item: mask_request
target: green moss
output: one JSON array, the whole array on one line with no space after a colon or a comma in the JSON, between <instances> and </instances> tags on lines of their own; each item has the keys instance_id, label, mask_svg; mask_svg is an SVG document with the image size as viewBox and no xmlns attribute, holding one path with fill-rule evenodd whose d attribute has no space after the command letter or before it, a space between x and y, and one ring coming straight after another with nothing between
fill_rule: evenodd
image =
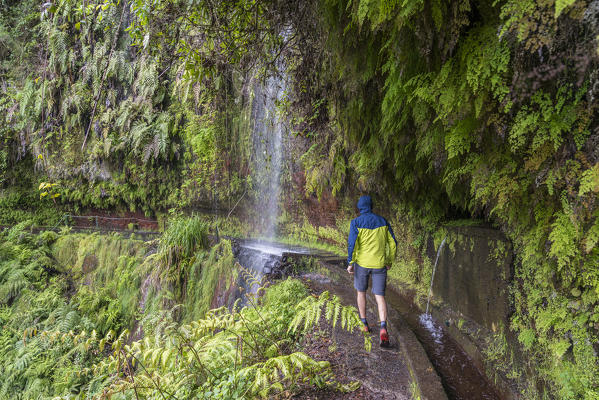
<instances>
[{"instance_id":1,"label":"green moss","mask_svg":"<svg viewBox=\"0 0 599 400\"><path fill-rule=\"evenodd\" d=\"M508 254L510 250L510 243L503 240L491 240L487 243L490 250L489 255L489 260L493 260L499 265L503 263L509 255ZM502 279L507 279L507 277L503 275Z\"/></svg>"}]
</instances>

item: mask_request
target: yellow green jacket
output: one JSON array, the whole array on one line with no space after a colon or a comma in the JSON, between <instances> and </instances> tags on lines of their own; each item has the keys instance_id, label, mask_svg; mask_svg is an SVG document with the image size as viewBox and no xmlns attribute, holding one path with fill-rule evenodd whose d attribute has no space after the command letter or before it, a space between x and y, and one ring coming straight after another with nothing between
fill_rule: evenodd
<instances>
[{"instance_id":1,"label":"yellow green jacket","mask_svg":"<svg viewBox=\"0 0 599 400\"><path fill-rule=\"evenodd\" d=\"M372 201L370 196L361 196L357 204L361 215L351 221L348 242L348 264L356 263L360 266L366 268L381 268L385 266L391 266L396 254L396 240L392 229L386 219L372 212Z\"/></svg>"}]
</instances>

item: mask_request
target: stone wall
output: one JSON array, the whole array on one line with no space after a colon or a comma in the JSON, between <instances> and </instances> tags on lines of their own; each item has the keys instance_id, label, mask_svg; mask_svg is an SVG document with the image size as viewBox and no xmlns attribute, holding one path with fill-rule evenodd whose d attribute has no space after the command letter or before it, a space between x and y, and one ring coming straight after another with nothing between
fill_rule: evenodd
<instances>
[{"instance_id":1,"label":"stone wall","mask_svg":"<svg viewBox=\"0 0 599 400\"><path fill-rule=\"evenodd\" d=\"M502 233L494 229L479 227L447 227L447 237L445 245L440 254L433 284L433 295L435 299L441 300L456 311L473 320L479 324L495 332L502 326L509 327L510 304L508 287L513 275L512 263L513 259L512 246ZM430 243L428 252L431 260L435 260L437 249Z\"/></svg>"}]
</instances>

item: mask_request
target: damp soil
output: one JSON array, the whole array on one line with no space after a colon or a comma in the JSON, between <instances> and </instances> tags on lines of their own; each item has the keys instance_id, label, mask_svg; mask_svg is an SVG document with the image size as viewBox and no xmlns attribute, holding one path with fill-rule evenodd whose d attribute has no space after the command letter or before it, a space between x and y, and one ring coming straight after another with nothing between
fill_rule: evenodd
<instances>
[{"instance_id":1,"label":"damp soil","mask_svg":"<svg viewBox=\"0 0 599 400\"><path fill-rule=\"evenodd\" d=\"M396 343L389 349L382 349L378 347L377 329L373 334L373 344L371 352L367 352L364 347L364 340L361 332L348 332L337 327L333 331L330 325L321 319L320 327L306 336L302 345L302 350L315 359L329 361L338 381L345 384L357 381L361 383L360 388L353 392L347 393L325 390L320 390L311 386L304 387L291 398L298 399L333 399L404 400L413 399L410 390L411 379L408 369ZM336 294L342 294L337 291L346 289L337 287L322 276L308 274L302 278L305 284L310 288L311 292L317 295L326 289L332 290Z\"/></svg>"}]
</instances>

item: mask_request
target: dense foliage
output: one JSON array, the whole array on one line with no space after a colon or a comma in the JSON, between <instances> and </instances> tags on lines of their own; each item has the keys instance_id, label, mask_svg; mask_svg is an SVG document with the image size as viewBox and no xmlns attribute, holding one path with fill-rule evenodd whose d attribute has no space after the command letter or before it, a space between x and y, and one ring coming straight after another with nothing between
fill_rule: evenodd
<instances>
[{"instance_id":1,"label":"dense foliage","mask_svg":"<svg viewBox=\"0 0 599 400\"><path fill-rule=\"evenodd\" d=\"M56 233L48 231L33 235L29 230L30 223L25 222L0 234L0 377L0 398L76 399L91 398L161 398L175 394L178 398L250 398L263 397L306 384L334 390L354 390L358 384L342 385L337 382L328 362L314 360L301 352L300 341L304 332L312 331L321 321L321 315L334 328L337 324L351 332L361 324L354 307L342 306L337 298L325 292L319 297L310 296L305 286L297 280L290 279L274 286L258 290L264 297L247 296L251 307L232 306L210 310L218 284L237 277L230 244L224 241L211 249L203 249L198 238L205 237L196 220L183 220L160 241L157 253L152 250L153 244L114 235ZM193 244L189 253L180 252L176 262L165 258L172 248L173 231L178 231L179 243ZM370 348L370 338L365 336L365 347ZM250 275L253 284L262 284Z\"/></svg>"},{"instance_id":2,"label":"dense foliage","mask_svg":"<svg viewBox=\"0 0 599 400\"><path fill-rule=\"evenodd\" d=\"M233 117L222 111L238 110L233 101L218 96L211 80L191 80L179 53L172 51L155 52L143 45L136 47L135 21L142 20L145 7L137 8L126 2L86 2L63 0L54 3L24 2L1 2L0 34L4 35L0 46L5 54L0 72L3 82L0 104L3 124L0 133L1 183L17 187L36 185L42 179L60 183L60 201L87 207L132 209L153 213L173 206L184 207L193 204L209 205L212 199L235 194L243 183L238 173L246 158L233 151L238 137L246 132L226 126L224 119ZM235 132L235 136L227 139L227 132ZM227 185L218 185L224 179Z\"/></svg>"},{"instance_id":3,"label":"dense foliage","mask_svg":"<svg viewBox=\"0 0 599 400\"><path fill-rule=\"evenodd\" d=\"M329 105L329 131L313 126L324 137L316 140L328 153L307 154L308 190L323 184L334 191L340 180L397 200L399 204L392 208L404 226L399 230L413 239L411 246L418 259L426 244L421 231L434 231L437 224L451 218L471 216L486 219L504 230L515 246L517 256L516 279L513 284L514 313L511 326L517 333L541 382L520 388L534 398L543 395L561 398L597 398L599 390L596 344L599 332L599 294L597 232L599 217L597 166L599 162L596 110L597 24L594 2L508 1L495 2L387 1L321 2L324 17L322 33L329 31L319 93ZM413 275L412 282L426 274Z\"/></svg>"},{"instance_id":4,"label":"dense foliage","mask_svg":"<svg viewBox=\"0 0 599 400\"><path fill-rule=\"evenodd\" d=\"M402 251L407 272L400 279L422 285L429 264L420 260L427 236L450 218L481 218L503 230L513 243L516 253L512 325L539 380L522 389L530 395L570 399L599 397L598 337L599 333L599 203L599 136L597 132L597 4L586 0L422 0L406 1L386 0L238 1L234 2L134 0L81 2L66 0L45 3L29 0L0 2L0 186L0 219L11 224L29 215L38 198L30 193L42 182L58 183L58 199L39 199L44 219L56 219L56 207L124 207L156 213L168 208L223 203L228 209L252 187L250 110L253 96L252 79L283 68L290 85L281 106L296 137L287 157L294 160L283 175L289 208L298 207L300 197L352 196L357 191L368 191L388 200L398 231L407 238ZM339 214L337 227L316 228L287 210L283 219L295 237L316 236L341 245L347 216Z\"/></svg>"},{"instance_id":5,"label":"dense foliage","mask_svg":"<svg viewBox=\"0 0 599 400\"><path fill-rule=\"evenodd\" d=\"M1 234L0 241L0 319L2 327L0 335L0 374L3 378L0 387L0 398L49 398L62 393L77 392L90 381L77 373L83 368L99 360L100 353L87 351L90 341L78 340L78 334L99 340L129 326L137 314L142 275L139 271L146 248L141 242L114 237L84 236L44 232L37 235L29 233L25 222ZM95 390L102 385L103 377L89 386ZM113 280L114 275L120 276L124 280Z\"/></svg>"},{"instance_id":6,"label":"dense foliage","mask_svg":"<svg viewBox=\"0 0 599 400\"><path fill-rule=\"evenodd\" d=\"M263 304L258 304L257 299L249 300L254 307L246 307L232 312L223 307L209 312L205 318L183 325L174 324L167 318L163 319L153 334L140 341L128 344L123 340L114 341L112 355L93 368L95 373L111 372L114 376L102 396L111 397L158 399L168 398L227 399L267 398L300 384L345 391L356 390L359 382L343 385L336 381L328 361L317 361L298 350L297 334L311 329L319 323L321 314L335 326L339 320L345 329L352 330L359 327L361 322L354 308L342 306L336 297L331 298L326 291L316 300L307 294L306 288L297 280L289 279L266 290ZM370 345L370 338L366 337L366 345Z\"/></svg>"}]
</instances>

